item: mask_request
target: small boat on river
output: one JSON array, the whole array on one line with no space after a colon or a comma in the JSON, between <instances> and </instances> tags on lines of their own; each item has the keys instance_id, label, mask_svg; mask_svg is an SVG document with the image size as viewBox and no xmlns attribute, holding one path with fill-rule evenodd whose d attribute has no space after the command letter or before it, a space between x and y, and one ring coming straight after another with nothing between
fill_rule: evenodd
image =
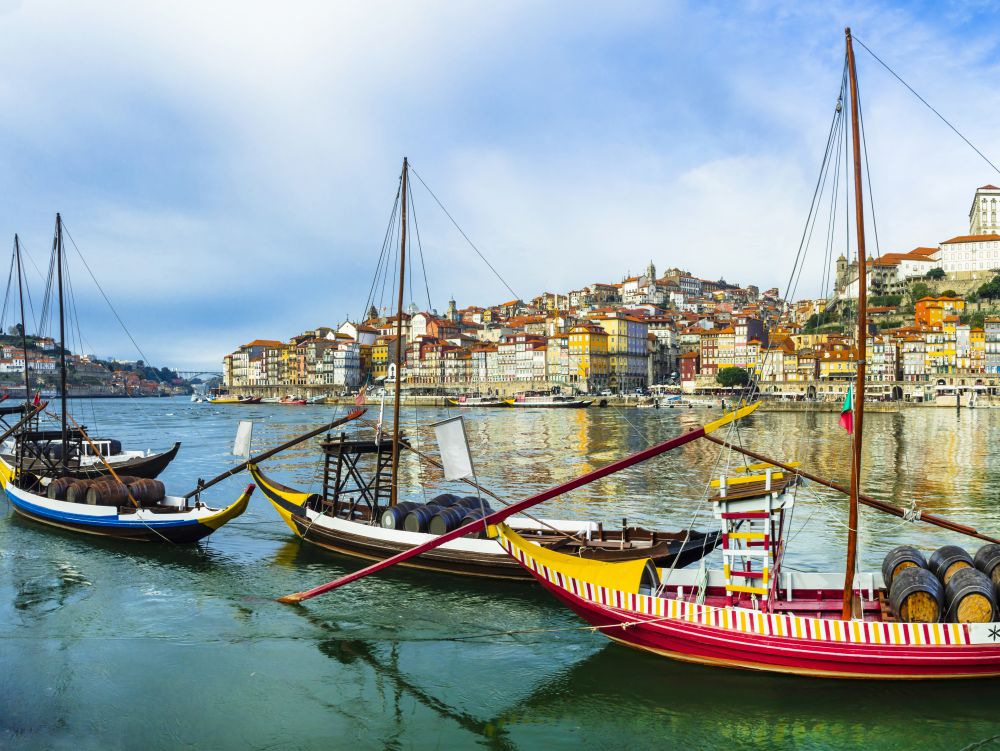
<instances>
[{"instance_id":1,"label":"small boat on river","mask_svg":"<svg viewBox=\"0 0 1000 751\"><path fill-rule=\"evenodd\" d=\"M508 406L518 408L588 408L594 400L585 400L566 395L533 393L518 394L512 399L504 400Z\"/></svg>"},{"instance_id":2,"label":"small boat on river","mask_svg":"<svg viewBox=\"0 0 1000 751\"><path fill-rule=\"evenodd\" d=\"M447 398L447 401L450 406L461 407L491 407L504 408L509 405L503 400L496 396L472 395L460 395L460 396Z\"/></svg>"}]
</instances>

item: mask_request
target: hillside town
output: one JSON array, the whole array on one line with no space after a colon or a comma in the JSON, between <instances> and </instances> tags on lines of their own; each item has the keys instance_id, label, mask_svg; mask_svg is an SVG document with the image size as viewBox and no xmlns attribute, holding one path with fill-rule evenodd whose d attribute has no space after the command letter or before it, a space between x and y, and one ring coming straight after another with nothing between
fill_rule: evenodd
<instances>
[{"instance_id":1,"label":"hillside town","mask_svg":"<svg viewBox=\"0 0 1000 751\"><path fill-rule=\"evenodd\" d=\"M393 380L397 348L402 347L402 386L410 394L476 393L508 396L527 391L629 395L662 389L696 393L721 392L753 381L763 396L787 399L842 399L855 373L859 344L850 332L858 285L858 263L841 256L836 262L830 294L820 299L783 300L779 290L705 279L676 267L659 274L652 260L642 274L561 293L545 292L528 301L517 299L486 307L458 307L452 299L443 313L410 308L402 317L402 339L397 339L398 317L370 309L365 320L306 331L287 340L255 339L223 357L223 383L228 391L269 395L326 393L340 395ZM993 307L1000 297L1000 221L997 216L1000 188L987 184L976 190L969 214L969 232L933 244L865 259L870 298L868 337L864 345L870 399L922 402L943 396L994 390L1000 380L1000 310Z\"/></svg>"},{"instance_id":2,"label":"hillside town","mask_svg":"<svg viewBox=\"0 0 1000 751\"><path fill-rule=\"evenodd\" d=\"M67 377L67 393L73 396L104 397L130 397L165 396L191 392L191 386L175 372L165 368L159 370L148 367L141 361L112 359L102 360L92 355L66 352ZM59 344L51 337L29 335L23 343L19 327L14 326L7 335L0 335L0 390L9 395L22 395L25 391L25 371L34 391L39 391L46 396L54 395L59 389Z\"/></svg>"}]
</instances>

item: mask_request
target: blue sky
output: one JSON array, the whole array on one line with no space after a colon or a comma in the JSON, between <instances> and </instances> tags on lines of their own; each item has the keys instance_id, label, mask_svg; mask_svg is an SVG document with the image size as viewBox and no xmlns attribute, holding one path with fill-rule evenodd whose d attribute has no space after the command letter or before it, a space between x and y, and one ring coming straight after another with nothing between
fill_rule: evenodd
<instances>
[{"instance_id":1,"label":"blue sky","mask_svg":"<svg viewBox=\"0 0 1000 751\"><path fill-rule=\"evenodd\" d=\"M0 233L19 233L39 267L44 264L57 209L151 362L179 367L217 367L223 353L254 337L280 338L359 314L375 265L402 157L405 153L473 240L522 296L615 280L653 260L660 270L677 264L701 276L769 286L784 284L804 222L840 77L846 23L997 162L1000 101L997 4L766 3L285 3L62 3L0 1L4 69L0 81ZM907 250L964 232L974 187L1000 178L861 51L858 55L881 250ZM414 189L434 306L498 303L509 297L418 186ZM74 274L84 346L99 355L136 356L77 264ZM817 295L823 266L816 257L803 278L801 294Z\"/></svg>"}]
</instances>

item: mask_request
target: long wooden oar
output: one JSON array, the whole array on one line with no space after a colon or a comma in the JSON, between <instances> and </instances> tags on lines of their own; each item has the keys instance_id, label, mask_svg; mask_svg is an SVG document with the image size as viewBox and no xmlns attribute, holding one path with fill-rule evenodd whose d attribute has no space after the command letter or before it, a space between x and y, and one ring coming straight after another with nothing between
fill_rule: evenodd
<instances>
[{"instance_id":1,"label":"long wooden oar","mask_svg":"<svg viewBox=\"0 0 1000 751\"><path fill-rule=\"evenodd\" d=\"M764 455L727 442L713 436L705 435L706 439L721 446L803 477L824 486L845 494L850 492L846 487ZM913 518L948 530L993 543L1000 543L1000 539L981 533L976 529L933 514L917 511ZM907 518L908 510L862 494L858 496L860 503L888 514L901 518Z\"/></svg>"},{"instance_id":2,"label":"long wooden oar","mask_svg":"<svg viewBox=\"0 0 1000 751\"><path fill-rule=\"evenodd\" d=\"M353 420L365 413L366 409L354 409L344 417L333 421L320 427L298 436L278 446L261 453L234 467L204 483L200 483L197 488L181 497L185 499L193 497L213 485L246 469L250 464L259 462L322 433L328 431Z\"/></svg>"},{"instance_id":3,"label":"long wooden oar","mask_svg":"<svg viewBox=\"0 0 1000 751\"><path fill-rule=\"evenodd\" d=\"M725 415L720 419L578 477L568 482L541 492L464 526L336 580L312 589L280 597L279 602L296 603L318 596L344 585L412 558L472 532L483 530L489 525L494 525L523 510L602 478L682 446L753 412L760 403L755 403Z\"/></svg>"}]
</instances>

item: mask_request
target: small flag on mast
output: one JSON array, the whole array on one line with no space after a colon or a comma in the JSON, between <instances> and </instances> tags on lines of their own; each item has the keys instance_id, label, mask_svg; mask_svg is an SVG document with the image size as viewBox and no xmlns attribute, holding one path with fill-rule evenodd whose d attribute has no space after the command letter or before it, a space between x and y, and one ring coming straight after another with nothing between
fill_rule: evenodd
<instances>
[{"instance_id":1,"label":"small flag on mast","mask_svg":"<svg viewBox=\"0 0 1000 751\"><path fill-rule=\"evenodd\" d=\"M41 392L37 391L32 402L33 406L38 407L41 403Z\"/></svg>"},{"instance_id":2,"label":"small flag on mast","mask_svg":"<svg viewBox=\"0 0 1000 751\"><path fill-rule=\"evenodd\" d=\"M848 433L853 434L854 423L853 406L853 387L849 386L842 408L839 423Z\"/></svg>"},{"instance_id":3,"label":"small flag on mast","mask_svg":"<svg viewBox=\"0 0 1000 751\"><path fill-rule=\"evenodd\" d=\"M362 386L354 400L356 406L362 406L365 404L365 400L366 386Z\"/></svg>"}]
</instances>

